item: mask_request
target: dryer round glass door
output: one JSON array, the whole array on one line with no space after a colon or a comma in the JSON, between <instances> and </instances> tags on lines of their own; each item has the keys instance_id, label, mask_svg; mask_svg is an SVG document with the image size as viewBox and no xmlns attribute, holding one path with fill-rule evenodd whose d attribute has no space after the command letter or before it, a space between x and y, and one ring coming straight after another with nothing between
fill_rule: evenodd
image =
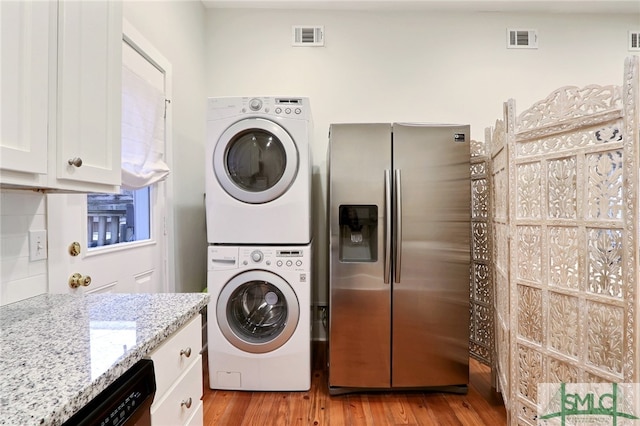
<instances>
[{"instance_id":1,"label":"dryer round glass door","mask_svg":"<svg viewBox=\"0 0 640 426\"><path fill-rule=\"evenodd\" d=\"M264 353L272 351L284 345L294 333L299 321L300 309L298 300L294 291L288 283L279 276L267 271L252 270L237 275L228 282L222 289L218 298L216 308L216 316L219 328L227 340L235 347L249 353Z\"/></svg>"},{"instance_id":2,"label":"dryer round glass door","mask_svg":"<svg viewBox=\"0 0 640 426\"><path fill-rule=\"evenodd\" d=\"M276 199L286 192L295 179L298 168L298 152L294 141L284 129L272 121L260 118L249 118L236 122L223 133L218 140L214 150L213 161L214 172L219 183L229 195L243 202L255 204L265 203Z\"/></svg>"}]
</instances>

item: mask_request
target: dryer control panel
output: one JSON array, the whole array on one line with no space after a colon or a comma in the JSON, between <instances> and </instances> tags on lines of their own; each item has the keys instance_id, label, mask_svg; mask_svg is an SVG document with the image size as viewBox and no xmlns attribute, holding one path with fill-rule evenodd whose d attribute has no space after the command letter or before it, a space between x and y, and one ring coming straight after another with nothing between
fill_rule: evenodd
<instances>
[{"instance_id":1,"label":"dryer control panel","mask_svg":"<svg viewBox=\"0 0 640 426\"><path fill-rule=\"evenodd\" d=\"M242 98L243 103L241 111L243 113L258 113L277 116L295 118L301 118L306 117L306 103L303 98L273 98L269 97L265 98Z\"/></svg>"},{"instance_id":2,"label":"dryer control panel","mask_svg":"<svg viewBox=\"0 0 640 426\"><path fill-rule=\"evenodd\" d=\"M297 119L309 119L309 103L308 98L301 97L231 97L229 98L208 98L208 118L209 120L235 116L236 115L251 115L268 116Z\"/></svg>"}]
</instances>

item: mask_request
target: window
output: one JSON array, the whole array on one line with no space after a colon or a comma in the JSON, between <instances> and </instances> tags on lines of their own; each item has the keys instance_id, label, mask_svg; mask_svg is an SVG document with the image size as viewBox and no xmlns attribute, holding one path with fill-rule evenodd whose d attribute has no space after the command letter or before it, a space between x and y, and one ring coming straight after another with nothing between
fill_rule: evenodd
<instances>
[{"instance_id":1,"label":"window","mask_svg":"<svg viewBox=\"0 0 640 426\"><path fill-rule=\"evenodd\" d=\"M87 245L92 248L121 243L145 240L150 239L150 186L136 190L128 190L124 189L118 194L87 194L88 215L87 222L88 230L87 234L88 238Z\"/></svg>"},{"instance_id":2,"label":"window","mask_svg":"<svg viewBox=\"0 0 640 426\"><path fill-rule=\"evenodd\" d=\"M153 192L158 190L155 183L163 180L169 175L169 169L165 161L165 127L166 109L164 72L125 40L123 40L122 95L122 182L123 188L119 194L88 194L87 199L87 238L88 247L100 247L110 245L151 239L151 199Z\"/></svg>"}]
</instances>

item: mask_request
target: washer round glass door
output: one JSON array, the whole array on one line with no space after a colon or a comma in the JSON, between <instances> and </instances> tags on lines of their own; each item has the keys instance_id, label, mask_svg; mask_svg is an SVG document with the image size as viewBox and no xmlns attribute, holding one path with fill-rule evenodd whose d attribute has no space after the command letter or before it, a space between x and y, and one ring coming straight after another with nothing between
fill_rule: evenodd
<instances>
[{"instance_id":1,"label":"washer round glass door","mask_svg":"<svg viewBox=\"0 0 640 426\"><path fill-rule=\"evenodd\" d=\"M214 151L213 165L215 174L220 184L229 195L243 202L257 204L272 201L284 194L294 181L298 170L298 154L295 143L287 131L272 121L260 118L247 118L239 121L230 126L219 138Z\"/></svg>"},{"instance_id":2,"label":"washer round glass door","mask_svg":"<svg viewBox=\"0 0 640 426\"><path fill-rule=\"evenodd\" d=\"M252 270L236 275L223 287L218 297L216 308L216 316L220 330L227 340L235 347L249 353L264 353L272 351L284 345L294 333L299 321L300 308L295 292L287 282L279 276L271 272L259 270Z\"/></svg>"}]
</instances>

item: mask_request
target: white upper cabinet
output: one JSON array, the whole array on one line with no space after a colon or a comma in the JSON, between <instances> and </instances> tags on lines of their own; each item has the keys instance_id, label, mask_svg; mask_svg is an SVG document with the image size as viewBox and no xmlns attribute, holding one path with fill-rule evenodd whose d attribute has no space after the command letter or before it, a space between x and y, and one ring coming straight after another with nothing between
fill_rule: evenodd
<instances>
[{"instance_id":1,"label":"white upper cabinet","mask_svg":"<svg viewBox=\"0 0 640 426\"><path fill-rule=\"evenodd\" d=\"M119 192L121 169L120 163L122 1L84 1L51 2L0 2L0 14L2 21L2 101L0 180L3 186L20 186L69 191L92 192Z\"/></svg>"},{"instance_id":2,"label":"white upper cabinet","mask_svg":"<svg viewBox=\"0 0 640 426\"><path fill-rule=\"evenodd\" d=\"M27 178L33 184L41 183L40 176L47 173L47 132L49 89L49 51L51 43L50 36L54 5L49 2L15 2L0 2L1 83L0 90L1 107L0 112L0 167L4 170L28 173L34 175Z\"/></svg>"},{"instance_id":3,"label":"white upper cabinet","mask_svg":"<svg viewBox=\"0 0 640 426\"><path fill-rule=\"evenodd\" d=\"M121 174L120 124L121 120L122 14L122 1L63 1L59 3L58 20L58 66L57 127L57 177L61 186L75 185L66 181L99 183L120 186Z\"/></svg>"}]
</instances>

